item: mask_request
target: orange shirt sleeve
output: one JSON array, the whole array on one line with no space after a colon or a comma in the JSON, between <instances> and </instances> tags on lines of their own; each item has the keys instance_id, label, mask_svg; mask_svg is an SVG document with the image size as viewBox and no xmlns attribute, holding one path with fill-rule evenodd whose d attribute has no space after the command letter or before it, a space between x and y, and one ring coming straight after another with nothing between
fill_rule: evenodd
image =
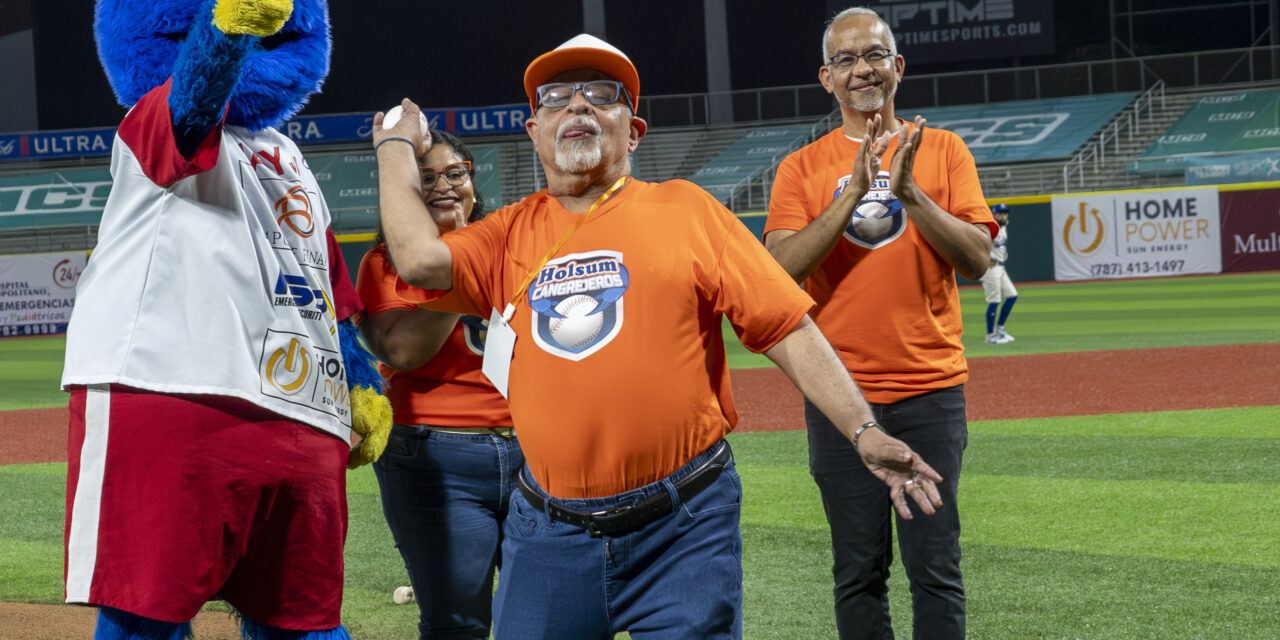
<instances>
[{"instance_id":1,"label":"orange shirt sleeve","mask_svg":"<svg viewBox=\"0 0 1280 640\"><path fill-rule=\"evenodd\" d=\"M766 351L791 332L801 320L815 305L812 299L794 282L748 229L725 209L722 214L729 216L725 241L719 256L718 285L715 296L715 309L726 316L744 347L756 353Z\"/></svg>"},{"instance_id":2,"label":"orange shirt sleeve","mask_svg":"<svg viewBox=\"0 0 1280 640\"><path fill-rule=\"evenodd\" d=\"M820 211L810 211L814 208L807 201L804 187L809 181L804 179L797 154L792 153L780 163L773 183L764 232L765 235L774 230L784 230L799 231L805 227Z\"/></svg>"},{"instance_id":3,"label":"orange shirt sleeve","mask_svg":"<svg viewBox=\"0 0 1280 640\"><path fill-rule=\"evenodd\" d=\"M945 203L937 203L946 211L960 219L973 224L986 224L993 240L999 230L983 195L976 168L976 164L970 151L959 136L949 131L935 130L926 130L925 135L944 135L947 143L945 149L948 159L947 164L949 171L948 177L950 200Z\"/></svg>"},{"instance_id":4,"label":"orange shirt sleeve","mask_svg":"<svg viewBox=\"0 0 1280 640\"><path fill-rule=\"evenodd\" d=\"M451 250L453 269L453 288L449 293L427 305L429 309L472 315L488 319L491 309L503 310L509 300L501 299L506 291L501 281L507 248L507 235L512 207L506 207L490 214L480 221L441 236Z\"/></svg>"},{"instance_id":5,"label":"orange shirt sleeve","mask_svg":"<svg viewBox=\"0 0 1280 640\"><path fill-rule=\"evenodd\" d=\"M401 280L390 261L385 245L380 245L369 250L363 258L358 271L356 289L365 308L365 317L392 309L411 309L421 305L425 301L438 298L442 292L422 289L408 284Z\"/></svg>"}]
</instances>

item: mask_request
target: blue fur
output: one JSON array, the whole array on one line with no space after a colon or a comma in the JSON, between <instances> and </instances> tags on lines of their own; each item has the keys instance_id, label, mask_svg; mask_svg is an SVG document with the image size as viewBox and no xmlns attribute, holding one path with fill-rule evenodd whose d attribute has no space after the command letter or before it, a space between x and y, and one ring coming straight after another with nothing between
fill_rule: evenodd
<instances>
[{"instance_id":1,"label":"blue fur","mask_svg":"<svg viewBox=\"0 0 1280 640\"><path fill-rule=\"evenodd\" d=\"M190 622L180 623L171 623L143 617L117 609L104 607L100 609L94 636L95 640L193 640Z\"/></svg>"},{"instance_id":2,"label":"blue fur","mask_svg":"<svg viewBox=\"0 0 1280 640\"><path fill-rule=\"evenodd\" d=\"M346 366L348 387L353 389L357 387L370 387L376 391L381 392L384 387L384 381L376 368L376 363L372 356L363 346L358 331L350 319L339 323L339 335L343 359Z\"/></svg>"},{"instance_id":3,"label":"blue fur","mask_svg":"<svg viewBox=\"0 0 1280 640\"><path fill-rule=\"evenodd\" d=\"M175 62L172 74L175 79L168 101L179 149L189 156L220 121L226 104L240 76L248 46L253 39L245 36L227 36L207 21L199 20L193 22ZM200 14L210 14L217 0L206 0Z\"/></svg>"},{"instance_id":4,"label":"blue fur","mask_svg":"<svg viewBox=\"0 0 1280 640\"><path fill-rule=\"evenodd\" d=\"M306 631L290 630L268 626L239 615L238 620L243 640L352 640L346 629L342 626L327 630Z\"/></svg>"},{"instance_id":5,"label":"blue fur","mask_svg":"<svg viewBox=\"0 0 1280 640\"><path fill-rule=\"evenodd\" d=\"M294 0L292 15L278 35L267 39L244 36L226 37L211 26L211 0L98 0L95 15L95 33L100 59L120 103L131 107L146 93L174 75L170 104L180 107L174 113L177 130L210 127L208 113L219 115L226 101L226 84L231 85L227 122L255 131L279 125L303 108L311 94L318 91L329 68L330 41L327 8L323 0ZM228 49L217 45L240 39L244 44ZM272 50L264 50L263 43L282 42ZM174 69L181 51L185 64Z\"/></svg>"}]
</instances>

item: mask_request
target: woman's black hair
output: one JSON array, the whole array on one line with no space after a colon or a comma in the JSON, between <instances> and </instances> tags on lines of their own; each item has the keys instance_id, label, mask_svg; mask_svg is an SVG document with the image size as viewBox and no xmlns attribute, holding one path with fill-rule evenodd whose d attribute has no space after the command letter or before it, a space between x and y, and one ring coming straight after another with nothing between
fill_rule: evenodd
<instances>
[{"instance_id":1,"label":"woman's black hair","mask_svg":"<svg viewBox=\"0 0 1280 640\"><path fill-rule=\"evenodd\" d=\"M468 223L474 223L484 218L488 214L485 210L483 197L475 182L475 161L472 153L466 144L456 135L443 131L431 129L432 146L443 144L453 151L460 158L471 163L471 167L469 171L472 183L474 198L473 208L468 216ZM379 222L374 242L375 246L385 243L385 237L380 220Z\"/></svg>"}]
</instances>

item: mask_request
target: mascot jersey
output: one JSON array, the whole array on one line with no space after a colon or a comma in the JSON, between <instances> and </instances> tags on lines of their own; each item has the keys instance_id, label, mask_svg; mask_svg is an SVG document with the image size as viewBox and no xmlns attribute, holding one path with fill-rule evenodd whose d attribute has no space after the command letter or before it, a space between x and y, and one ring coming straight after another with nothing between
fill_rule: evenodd
<instances>
[{"instance_id":1,"label":"mascot jersey","mask_svg":"<svg viewBox=\"0 0 1280 640\"><path fill-rule=\"evenodd\" d=\"M315 179L292 140L270 127L252 135L244 128L220 124L204 139L190 161L175 146L167 100L170 82L147 93L130 111L117 131L111 167L114 184L103 214L98 244L81 278L69 328L63 386L114 383L165 393L210 394L237 397L350 441L350 405L338 341L327 240L330 216Z\"/></svg>"},{"instance_id":2,"label":"mascot jersey","mask_svg":"<svg viewBox=\"0 0 1280 640\"><path fill-rule=\"evenodd\" d=\"M891 403L932 390L952 387L967 381L967 365L963 355L961 315L954 270L926 240L889 189L889 169L897 144L896 136L883 157L883 167L837 244L803 284L818 304L814 318L860 386L869 403ZM790 155L779 165L771 197L765 233L780 229L800 231L830 205L847 183L860 142L851 140L839 128ZM967 223L987 224L994 235L996 226L982 194L974 160L961 139L949 130L927 129L914 163L913 179L936 205Z\"/></svg>"},{"instance_id":3,"label":"mascot jersey","mask_svg":"<svg viewBox=\"0 0 1280 640\"><path fill-rule=\"evenodd\" d=\"M676 180L658 184L632 181L591 215L520 293L511 325L518 334L510 372L510 407L528 465L538 483L555 497L578 498L612 495L662 479L723 438L737 422L722 336L722 318L727 318L748 350L763 352L792 332L813 303L769 255L754 235L721 204L692 183ZM481 316L505 307L533 268L583 215L567 211L543 190L468 227L442 235L453 255L453 290L429 307Z\"/></svg>"}]
</instances>

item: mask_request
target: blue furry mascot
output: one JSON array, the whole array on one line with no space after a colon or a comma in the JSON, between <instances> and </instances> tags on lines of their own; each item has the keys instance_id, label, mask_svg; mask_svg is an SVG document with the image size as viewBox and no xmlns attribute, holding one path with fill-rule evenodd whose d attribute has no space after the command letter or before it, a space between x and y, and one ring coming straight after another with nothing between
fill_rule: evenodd
<instances>
[{"instance_id":1,"label":"blue furry mascot","mask_svg":"<svg viewBox=\"0 0 1280 640\"><path fill-rule=\"evenodd\" d=\"M380 394L381 382L349 319L362 310L330 227L331 218L319 187L295 143L274 128L299 110L328 73L328 12L322 0L97 0L95 27L100 58L120 102L131 108L116 133L111 168L114 183L99 230L99 242L80 281L68 333L63 386L70 391L66 545L66 602L100 606L97 639L189 639L191 619L205 602L220 597L235 608L246 640L348 638L340 620L346 523L345 470L378 458L391 425L391 407ZM365 437L351 449L352 430Z\"/></svg>"}]
</instances>

